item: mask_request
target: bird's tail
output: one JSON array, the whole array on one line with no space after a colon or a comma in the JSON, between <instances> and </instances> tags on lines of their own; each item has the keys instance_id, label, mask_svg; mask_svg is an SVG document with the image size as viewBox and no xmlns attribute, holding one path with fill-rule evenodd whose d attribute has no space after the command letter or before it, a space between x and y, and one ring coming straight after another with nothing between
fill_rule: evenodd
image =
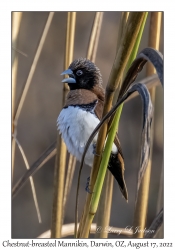
<instances>
[{"instance_id":1,"label":"bird's tail","mask_svg":"<svg viewBox=\"0 0 175 250\"><path fill-rule=\"evenodd\" d=\"M109 163L108 168L117 181L120 189L122 193L122 194L128 203L128 194L126 185L124 177L124 170L125 170L124 166L124 162L123 158L120 153L116 153L118 154L111 154Z\"/></svg>"}]
</instances>

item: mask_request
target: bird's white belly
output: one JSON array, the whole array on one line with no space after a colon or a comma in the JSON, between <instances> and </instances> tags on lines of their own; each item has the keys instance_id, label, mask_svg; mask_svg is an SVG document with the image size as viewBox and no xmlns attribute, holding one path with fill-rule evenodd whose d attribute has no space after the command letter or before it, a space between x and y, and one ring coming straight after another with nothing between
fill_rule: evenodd
<instances>
[{"instance_id":1,"label":"bird's white belly","mask_svg":"<svg viewBox=\"0 0 175 250\"><path fill-rule=\"evenodd\" d=\"M81 161L82 154L83 154L86 143L90 136L93 131L98 124L99 120L95 115L80 108L78 107L70 106L68 107L63 109L58 117L57 122L58 128L66 145L69 152L77 158L77 160ZM90 166L92 166L94 155L94 145L96 144L97 138L98 135L96 135L93 140L86 154L85 159L85 163ZM112 151L113 153L117 153L117 148L113 143Z\"/></svg>"}]
</instances>

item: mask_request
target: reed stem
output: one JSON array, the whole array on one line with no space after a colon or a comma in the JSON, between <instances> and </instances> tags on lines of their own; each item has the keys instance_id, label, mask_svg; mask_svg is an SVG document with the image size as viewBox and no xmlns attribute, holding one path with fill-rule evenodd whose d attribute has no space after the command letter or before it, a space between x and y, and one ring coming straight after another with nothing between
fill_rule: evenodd
<instances>
[{"instance_id":1,"label":"reed stem","mask_svg":"<svg viewBox=\"0 0 175 250\"><path fill-rule=\"evenodd\" d=\"M148 202L149 192L150 181L151 169L152 161L153 145L153 141L150 146L150 160L149 160L147 168L140 187L138 193L136 205L134 215L134 228L139 227L140 230L135 234L134 233L134 238L143 238L144 236L144 231L143 231L145 227L146 221ZM161 21L161 12L151 12L150 28L149 35L149 47L156 48L154 49L159 50L160 35ZM155 69L154 68L151 64L147 64L147 76L155 73ZM155 106L155 93L156 89L152 88L150 91L153 107ZM151 138L153 138L154 134L154 117L153 117L151 133Z\"/></svg>"},{"instance_id":2,"label":"reed stem","mask_svg":"<svg viewBox=\"0 0 175 250\"><path fill-rule=\"evenodd\" d=\"M103 12L96 12L95 18L93 23L92 32L91 30L91 35L88 47L87 58L93 62L95 62L96 55L98 42L99 40L100 33L103 17Z\"/></svg>"},{"instance_id":3,"label":"reed stem","mask_svg":"<svg viewBox=\"0 0 175 250\"><path fill-rule=\"evenodd\" d=\"M129 16L127 25L121 40L121 44L115 58L114 64L111 72L106 90L105 101L103 113L103 116L109 111L111 107L115 89L119 83L124 70L132 50L134 46L135 41L140 29L142 23L146 14L145 12L132 12ZM98 203L99 195L101 191L103 180L102 178L100 182L97 176L100 164L101 157L95 156L92 170L91 175L90 184L93 191L94 185L98 185L98 197L96 193L93 193L93 195L89 194L88 195L84 211L84 215L80 223L84 224L84 229L80 235L80 237L84 238L88 237L90 225L92 221ZM101 128L99 132L96 148L97 155L101 155L106 136L107 130L107 124L104 124ZM91 196L94 203L93 207L90 207ZM104 161L104 156L101 160ZM103 171L106 172L104 167ZM96 181L97 184L95 184L95 179ZM102 175L103 178L104 173ZM95 194L95 199L94 197Z\"/></svg>"},{"instance_id":4,"label":"reed stem","mask_svg":"<svg viewBox=\"0 0 175 250\"><path fill-rule=\"evenodd\" d=\"M22 16L22 12L13 12L12 15L12 134L14 134L15 130L14 122L15 110L15 101L16 91L17 77L18 61L18 57L17 53L15 49L17 48L17 43L21 20ZM15 150L16 144L13 136L12 139L12 181L13 179L14 168L15 154Z\"/></svg>"},{"instance_id":5,"label":"reed stem","mask_svg":"<svg viewBox=\"0 0 175 250\"><path fill-rule=\"evenodd\" d=\"M57 152L55 166L54 184L53 205L52 214L52 218L51 237L54 238L60 238L61 236L61 231L63 220L63 200L65 180L66 159L67 149L65 144L58 133L57 136ZM69 65L73 59L74 39L75 34L76 12L68 12L67 24L66 45L65 62L63 67L67 69ZM68 90L69 90L68 85L65 84L63 88L63 103L64 103Z\"/></svg>"},{"instance_id":6,"label":"reed stem","mask_svg":"<svg viewBox=\"0 0 175 250\"><path fill-rule=\"evenodd\" d=\"M94 63L96 58L97 47L99 39L101 28L103 17L103 12L97 12L95 16L93 25L89 42L87 56L88 59L93 61ZM78 235L77 232L78 214L78 208L76 204L75 219L75 237L79 237L80 231L81 231L83 226L84 226L83 223L80 223L79 226Z\"/></svg>"},{"instance_id":7,"label":"reed stem","mask_svg":"<svg viewBox=\"0 0 175 250\"><path fill-rule=\"evenodd\" d=\"M99 232L101 233L96 232L95 237L98 238L107 238L108 236L108 231L106 230L109 226L111 209L112 204L112 200L113 188L114 178L108 170L107 172L104 183L98 209L97 212L97 225L101 227L103 229ZM119 47L121 39L121 38L125 29L129 14L129 12L122 12L119 26L119 29L117 41L117 52ZM117 90L116 88L114 99L117 99L118 93L119 95L120 86L118 86ZM118 132L118 127L117 130Z\"/></svg>"}]
</instances>

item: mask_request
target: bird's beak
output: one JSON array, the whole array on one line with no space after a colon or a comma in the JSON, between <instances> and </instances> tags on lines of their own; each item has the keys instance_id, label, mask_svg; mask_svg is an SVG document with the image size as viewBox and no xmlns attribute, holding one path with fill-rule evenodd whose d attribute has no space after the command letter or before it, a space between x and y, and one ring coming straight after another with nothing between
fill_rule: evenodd
<instances>
[{"instance_id":1,"label":"bird's beak","mask_svg":"<svg viewBox=\"0 0 175 250\"><path fill-rule=\"evenodd\" d=\"M70 69L68 69L66 70L60 74L63 75L67 75L71 76L71 77L63 79L62 82L65 83L76 83L76 81L74 77L73 71Z\"/></svg>"}]
</instances>

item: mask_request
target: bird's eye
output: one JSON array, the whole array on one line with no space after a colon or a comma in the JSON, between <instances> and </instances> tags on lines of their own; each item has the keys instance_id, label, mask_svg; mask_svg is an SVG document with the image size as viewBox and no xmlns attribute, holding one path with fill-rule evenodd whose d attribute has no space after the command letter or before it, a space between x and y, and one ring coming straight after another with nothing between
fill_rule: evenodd
<instances>
[{"instance_id":1,"label":"bird's eye","mask_svg":"<svg viewBox=\"0 0 175 250\"><path fill-rule=\"evenodd\" d=\"M77 70L76 73L77 76L79 76L83 74L83 71L81 70Z\"/></svg>"}]
</instances>

